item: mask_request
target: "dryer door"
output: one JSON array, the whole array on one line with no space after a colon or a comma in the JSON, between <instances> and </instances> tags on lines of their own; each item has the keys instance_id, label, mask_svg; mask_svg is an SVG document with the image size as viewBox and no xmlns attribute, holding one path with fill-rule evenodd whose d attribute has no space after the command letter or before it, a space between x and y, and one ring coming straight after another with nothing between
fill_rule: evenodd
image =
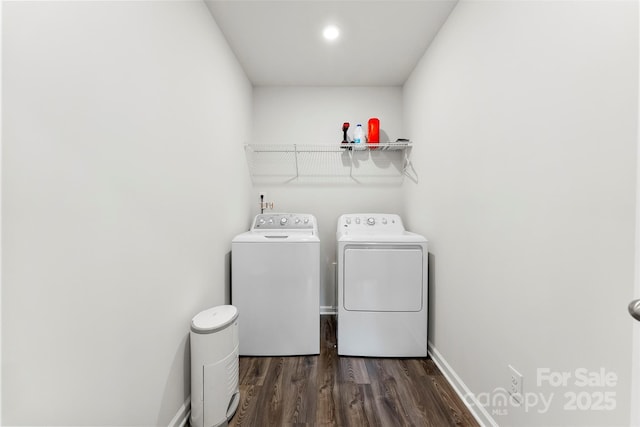
<instances>
[{"instance_id":1,"label":"dryer door","mask_svg":"<svg viewBox=\"0 0 640 427\"><path fill-rule=\"evenodd\" d=\"M422 248L418 246L385 247L348 245L345 249L344 256L344 278L343 283L344 301L344 309L351 311L413 312L421 311L423 303L423 264L424 260Z\"/></svg>"}]
</instances>

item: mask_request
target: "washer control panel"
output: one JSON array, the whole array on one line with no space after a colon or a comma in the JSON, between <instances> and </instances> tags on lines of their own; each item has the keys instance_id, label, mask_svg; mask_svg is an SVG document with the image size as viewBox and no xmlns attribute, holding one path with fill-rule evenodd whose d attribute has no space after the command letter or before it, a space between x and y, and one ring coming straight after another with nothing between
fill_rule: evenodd
<instances>
[{"instance_id":1,"label":"washer control panel","mask_svg":"<svg viewBox=\"0 0 640 427\"><path fill-rule=\"evenodd\" d=\"M374 231L378 233L401 233L405 230L400 216L395 214L379 214L371 213L369 214L346 214L341 216L338 221L338 231L343 230L348 230L352 233L362 232L366 233Z\"/></svg>"},{"instance_id":2,"label":"washer control panel","mask_svg":"<svg viewBox=\"0 0 640 427\"><path fill-rule=\"evenodd\" d=\"M281 213L270 213L268 214L258 214L254 219L251 229L256 230L312 230L317 229L316 219L313 215L307 214Z\"/></svg>"}]
</instances>

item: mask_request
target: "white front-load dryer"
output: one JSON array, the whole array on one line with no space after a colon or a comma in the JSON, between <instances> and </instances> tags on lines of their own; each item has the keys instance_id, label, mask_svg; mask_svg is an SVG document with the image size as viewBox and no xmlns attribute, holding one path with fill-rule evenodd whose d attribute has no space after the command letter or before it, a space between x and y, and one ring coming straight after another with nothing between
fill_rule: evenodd
<instances>
[{"instance_id":1,"label":"white front-load dryer","mask_svg":"<svg viewBox=\"0 0 640 427\"><path fill-rule=\"evenodd\" d=\"M350 214L339 217L337 230L338 304L337 343L339 355L382 357L427 357L428 278L427 241L423 236L406 231L399 216L392 214Z\"/></svg>"},{"instance_id":2,"label":"white front-load dryer","mask_svg":"<svg viewBox=\"0 0 640 427\"><path fill-rule=\"evenodd\" d=\"M239 354L249 356L278 356L320 354L320 244L316 218L309 214L273 213L260 214L255 217L250 230L235 237L232 241L231 303L239 310Z\"/></svg>"}]
</instances>

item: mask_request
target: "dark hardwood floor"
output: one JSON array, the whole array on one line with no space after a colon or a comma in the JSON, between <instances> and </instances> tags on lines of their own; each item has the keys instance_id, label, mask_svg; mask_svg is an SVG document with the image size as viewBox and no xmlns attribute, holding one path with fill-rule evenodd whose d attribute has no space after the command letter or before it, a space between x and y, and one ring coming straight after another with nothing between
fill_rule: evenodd
<instances>
[{"instance_id":1,"label":"dark hardwood floor","mask_svg":"<svg viewBox=\"0 0 640 427\"><path fill-rule=\"evenodd\" d=\"M319 356L281 357L240 357L240 388L241 398L237 411L229 423L230 426L377 426L383 427L400 426L478 426L478 424L455 393L431 359L338 357L336 347L335 316L321 316L321 351Z\"/></svg>"}]
</instances>

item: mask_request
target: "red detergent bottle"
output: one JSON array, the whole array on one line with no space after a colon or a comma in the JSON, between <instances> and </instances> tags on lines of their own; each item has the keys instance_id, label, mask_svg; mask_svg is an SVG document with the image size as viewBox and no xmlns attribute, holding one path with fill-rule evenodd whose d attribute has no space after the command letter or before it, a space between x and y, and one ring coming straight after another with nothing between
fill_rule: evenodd
<instances>
[{"instance_id":1,"label":"red detergent bottle","mask_svg":"<svg viewBox=\"0 0 640 427\"><path fill-rule=\"evenodd\" d=\"M372 143L376 144L380 142L379 131L379 119L377 118L370 118L368 122L368 143Z\"/></svg>"}]
</instances>

